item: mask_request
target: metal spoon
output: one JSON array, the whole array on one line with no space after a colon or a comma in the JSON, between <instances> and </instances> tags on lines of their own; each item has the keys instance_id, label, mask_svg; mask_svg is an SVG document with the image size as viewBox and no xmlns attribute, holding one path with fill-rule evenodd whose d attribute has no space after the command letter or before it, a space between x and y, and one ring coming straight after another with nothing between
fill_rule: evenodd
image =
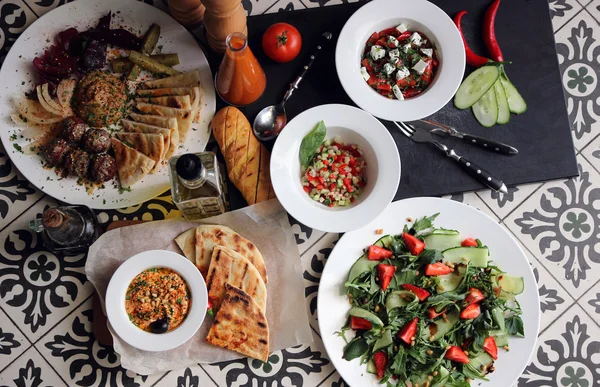
<instances>
[{"instance_id":1,"label":"metal spoon","mask_svg":"<svg viewBox=\"0 0 600 387\"><path fill-rule=\"evenodd\" d=\"M261 141L267 141L275 138L287 123L287 118L285 110L285 104L288 100L314 62L316 57L321 50L323 43L320 43L312 56L311 54L309 63L303 67L303 71L290 85L290 87L279 104L266 107L259 112L254 121L253 126L254 135ZM321 39L325 41L330 41L333 35L329 32L324 32Z\"/></svg>"}]
</instances>

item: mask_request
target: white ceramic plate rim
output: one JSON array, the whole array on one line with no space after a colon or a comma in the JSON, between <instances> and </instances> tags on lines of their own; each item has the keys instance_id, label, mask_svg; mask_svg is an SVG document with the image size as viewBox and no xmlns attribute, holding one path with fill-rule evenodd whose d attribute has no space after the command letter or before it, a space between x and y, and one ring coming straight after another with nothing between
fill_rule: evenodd
<instances>
[{"instance_id":1,"label":"white ceramic plate rim","mask_svg":"<svg viewBox=\"0 0 600 387\"><path fill-rule=\"evenodd\" d=\"M396 234L400 232L408 217L415 219L441 212L435 222L436 226L459 230L463 236L481 237L482 241L489 246L492 258L499 251L501 256L495 260L500 267L514 275L524 276L525 292L517 298L522 306L525 329L525 338L510 338L510 352L506 353L502 349L496 364L496 372L489 375L490 382L481 382L481 386L492 387L504 387L513 385L517 380L529 362L535 348L540 322L540 302L534 274L525 254L515 239L499 224L493 219L476 209L455 201L437 198L422 197L402 200L393 203L376 219L364 228L346 234L339 240L328 258L320 280L317 310L320 332L328 355L337 370L350 386L380 386L376 376L368 373L365 365L359 365L359 358L349 362L341 358L344 345L344 340L335 334L345 323L350 308L343 287L351 266L362 253L364 248L378 239L374 229L384 228L384 234ZM351 338L349 331L346 337Z\"/></svg>"},{"instance_id":2,"label":"white ceramic plate rim","mask_svg":"<svg viewBox=\"0 0 600 387\"><path fill-rule=\"evenodd\" d=\"M465 67L465 53L462 40L459 33L450 17L436 5L424 0L375 0L364 5L350 17L342 29L337 44L335 58L337 73L343 88L352 100L361 108L380 118L392 121L410 121L422 119L438 111L452 99L462 81ZM386 98L378 94L365 82L360 73L360 65L361 55L368 38L373 32L396 26L404 21L411 29L411 21L422 24L432 32L429 36L434 42L440 65L432 83L428 89L420 96L402 101Z\"/></svg>"},{"instance_id":3,"label":"white ceramic plate rim","mask_svg":"<svg viewBox=\"0 0 600 387\"><path fill-rule=\"evenodd\" d=\"M165 250L152 250L143 252L133 256L122 263L112 276L107 289L105 306L109 322L115 333L123 340L135 348L148 351L165 351L176 347L186 342L197 332L204 319L208 302L207 290L203 277L195 266L186 258L173 252ZM145 270L157 267L162 267L171 269L178 273L185 281L191 294L191 306L184 321L175 330L162 334L155 334L144 331L133 324L129 319L125 310L125 297L128 286L135 277Z\"/></svg>"},{"instance_id":4,"label":"white ceramic plate rim","mask_svg":"<svg viewBox=\"0 0 600 387\"><path fill-rule=\"evenodd\" d=\"M73 204L82 204L97 209L110 209L127 207L145 202L165 192L170 188L167 165L162 166L158 172L147 176L133 186L131 192L119 192L118 186L109 181L103 189L96 189L92 194L88 194L83 186L77 185L77 178L71 177L60 180L54 171L42 168L42 158L34 154L21 154L12 145L17 144L27 150L29 141L19 138L14 142L9 139L13 133L31 135L35 130L20 127L12 122L10 115L16 112L12 99L21 96L32 87L33 69L31 62L35 56L51 45L46 41L46 37L52 40L58 32L70 27L75 27L82 30L96 24L99 18L109 11L113 11L117 20L126 27L135 28L136 33L143 33L153 22L161 25L161 37L159 41L164 53L175 52L179 54L181 64L176 67L182 71L201 69L203 96L201 111L201 121L195 124L182 148L177 150L177 154L203 151L210 137L210 122L215 113L216 101L212 75L206 56L191 34L170 16L157 8L141 2L129 0L79 0L61 6L49 12L37 20L22 33L9 52L0 70L0 138L7 153L16 167L32 184L45 193L59 200Z\"/></svg>"},{"instance_id":5,"label":"white ceramic plate rim","mask_svg":"<svg viewBox=\"0 0 600 387\"><path fill-rule=\"evenodd\" d=\"M289 122L276 141L272 152L270 166L272 184L277 197L283 206L295 219L309 227L326 232L343 232L359 228L371 221L391 202L399 185L401 169L399 155L395 142L385 126L370 114L352 106L337 104L316 106L301 113ZM300 187L300 176L294 173L293 166L299 166L299 149L303 138L322 119L327 127L343 127L359 134L374 149L377 159L378 183L367 181L367 185L374 184L373 189L364 201L346 208L331 209L312 200Z\"/></svg>"}]
</instances>

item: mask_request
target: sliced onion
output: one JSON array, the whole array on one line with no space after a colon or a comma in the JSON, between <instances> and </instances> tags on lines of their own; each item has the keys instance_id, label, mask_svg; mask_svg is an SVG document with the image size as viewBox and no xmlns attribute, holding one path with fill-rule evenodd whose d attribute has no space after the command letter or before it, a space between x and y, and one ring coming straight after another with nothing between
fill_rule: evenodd
<instances>
[{"instance_id":1,"label":"sliced onion","mask_svg":"<svg viewBox=\"0 0 600 387\"><path fill-rule=\"evenodd\" d=\"M62 110L57 110L50 106L43 96L42 88L39 84L36 88L38 100L40 104L45 110L53 115L58 116L62 116Z\"/></svg>"},{"instance_id":2,"label":"sliced onion","mask_svg":"<svg viewBox=\"0 0 600 387\"><path fill-rule=\"evenodd\" d=\"M47 104L51 107L56 111L61 113L60 115L64 116L64 110L62 106L50 96L49 89L49 85L48 83L44 83L41 88L42 90L42 95Z\"/></svg>"},{"instance_id":3,"label":"sliced onion","mask_svg":"<svg viewBox=\"0 0 600 387\"><path fill-rule=\"evenodd\" d=\"M23 98L17 101L17 106L20 116L34 124L44 125L53 124L62 121L63 117L51 113L42 106L40 102L34 101Z\"/></svg>"}]
</instances>

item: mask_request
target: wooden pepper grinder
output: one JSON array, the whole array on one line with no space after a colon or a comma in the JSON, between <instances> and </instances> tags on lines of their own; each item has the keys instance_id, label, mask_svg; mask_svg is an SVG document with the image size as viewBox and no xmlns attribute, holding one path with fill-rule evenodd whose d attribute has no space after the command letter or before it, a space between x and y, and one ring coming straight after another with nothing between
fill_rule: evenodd
<instances>
[{"instance_id":1,"label":"wooden pepper grinder","mask_svg":"<svg viewBox=\"0 0 600 387\"><path fill-rule=\"evenodd\" d=\"M204 24L206 29L207 39L210 47L219 52L224 52L226 49L226 39L228 35L234 32L240 32L247 36L247 20L246 13L241 3L241 0L202 0L206 10L204 16Z\"/></svg>"},{"instance_id":2,"label":"wooden pepper grinder","mask_svg":"<svg viewBox=\"0 0 600 387\"><path fill-rule=\"evenodd\" d=\"M205 11L205 7L200 0L169 0L168 3L169 10L172 16L181 24L186 27L190 28L198 26L201 24L204 18Z\"/></svg>"}]
</instances>

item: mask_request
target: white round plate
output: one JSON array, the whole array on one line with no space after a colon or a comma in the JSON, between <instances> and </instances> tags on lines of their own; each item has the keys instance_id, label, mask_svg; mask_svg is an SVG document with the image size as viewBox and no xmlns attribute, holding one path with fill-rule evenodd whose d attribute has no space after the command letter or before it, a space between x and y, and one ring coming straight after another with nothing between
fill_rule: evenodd
<instances>
[{"instance_id":1,"label":"white round plate","mask_svg":"<svg viewBox=\"0 0 600 387\"><path fill-rule=\"evenodd\" d=\"M167 165L163 166L157 173L149 175L132 186L131 192L119 192L118 179L105 183L105 189L97 189L89 195L83 186L78 185L75 176L62 179L52 170L43 168L41 156L28 152L30 139L40 135L40 130L18 126L11 120L10 115L16 112L14 99L21 97L35 85L35 76L32 61L36 55L40 55L53 43L56 35L67 28L74 27L81 31L95 26L100 18L109 12L113 11L112 28L122 27L133 30L138 36L144 33L153 22L161 26L161 35L158 45L163 53L178 53L180 60L177 70L186 71L200 69L202 73L203 98L199 124L195 123L183 147L177 150L177 154L203 151L210 136L209 124L215 112L216 102L212 76L207 59L192 35L169 15L158 9L142 2L130 0L79 0L59 7L40 18L24 31L8 53L0 71L0 138L13 163L30 182L43 192L59 200L73 204L83 204L96 209L120 208L142 203L161 194L170 188ZM18 152L14 145L20 146L26 153Z\"/></svg>"},{"instance_id":2,"label":"white round plate","mask_svg":"<svg viewBox=\"0 0 600 387\"><path fill-rule=\"evenodd\" d=\"M364 5L350 17L340 33L335 53L337 74L344 89L351 99L361 108L380 118L392 121L410 121L422 119L438 111L448 103L456 92L463 78L465 66L465 53L461 37L453 22L447 14L429 1L419 0L375 0ZM395 27L403 22L410 31L422 31L433 41L440 65L432 83L425 92L416 97L401 101L381 96L367 84L360 74L361 58L368 38L375 32Z\"/></svg>"},{"instance_id":3,"label":"white round plate","mask_svg":"<svg viewBox=\"0 0 600 387\"><path fill-rule=\"evenodd\" d=\"M400 181L400 159L395 142L383 124L369 114L357 108L346 105L332 104L318 106L303 112L289 122L276 140L271 156L270 167L272 184L277 197L283 206L295 219L309 227L328 232L344 232L356 229L368 223L384 210L394 197ZM327 128L326 140L340 135L342 143L358 145L362 150L367 165L364 176L367 180L366 187L354 203L346 207L329 207L315 201L304 192L301 183L301 168L299 158L299 151L302 140L322 119Z\"/></svg>"},{"instance_id":4,"label":"white round plate","mask_svg":"<svg viewBox=\"0 0 600 387\"><path fill-rule=\"evenodd\" d=\"M347 321L348 312L350 308L344 287L351 267L362 254L365 248L381 237L375 234L375 229L383 229L385 234L400 234L407 218L415 219L440 213L434 222L434 226L458 230L462 236L478 238L489 247L491 257L498 266L513 275L523 276L525 284L525 292L516 297L522 307L525 332L525 338L510 337L510 352L499 351L499 357L495 364L496 371L489 375L489 382L477 381L472 384L484 387L504 387L513 385L525 369L534 350L539 330L540 316L540 304L537 286L532 269L523 251L514 238L495 221L475 208L451 200L424 197L408 199L392 203L380 216L364 228L345 234L337 243L328 259L320 280L318 300L318 311L320 332L327 352L335 367L346 382L352 386L381 386L376 376L366 372L366 365L360 365L359 358L349 362L342 358L345 341L335 334Z\"/></svg>"},{"instance_id":5,"label":"white round plate","mask_svg":"<svg viewBox=\"0 0 600 387\"><path fill-rule=\"evenodd\" d=\"M123 340L135 348L148 351L165 351L176 347L186 342L197 332L205 317L208 300L207 289L203 278L198 269L186 258L173 252L164 250L152 250L137 254L123 262L112 276L107 289L105 303L108 320L115 333ZM127 289L132 280L139 274L145 270L159 267L168 268L178 273L185 281L191 296L191 305L184 321L172 331L161 334L154 334L143 330L134 325L129 319L125 309L125 298Z\"/></svg>"}]
</instances>

